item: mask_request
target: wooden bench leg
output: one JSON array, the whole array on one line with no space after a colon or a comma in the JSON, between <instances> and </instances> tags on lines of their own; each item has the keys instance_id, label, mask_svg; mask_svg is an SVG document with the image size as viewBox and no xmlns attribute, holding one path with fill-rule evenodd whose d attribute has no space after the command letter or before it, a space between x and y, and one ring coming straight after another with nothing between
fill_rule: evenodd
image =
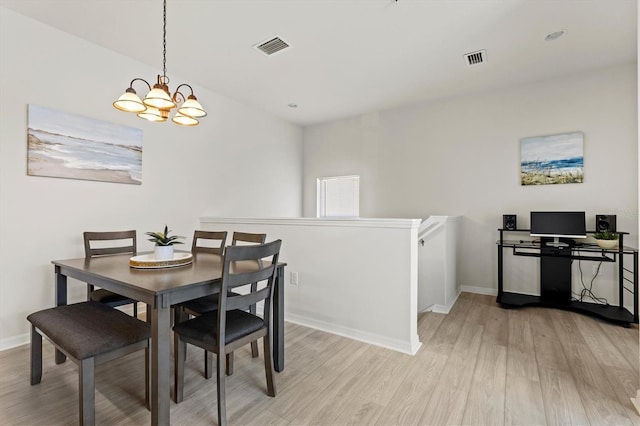
<instances>
[{"instance_id":1,"label":"wooden bench leg","mask_svg":"<svg viewBox=\"0 0 640 426\"><path fill-rule=\"evenodd\" d=\"M83 426L95 425L95 384L94 380L95 374L95 358L88 358L80 361L79 376L79 398L80 424Z\"/></svg>"},{"instance_id":2,"label":"wooden bench leg","mask_svg":"<svg viewBox=\"0 0 640 426\"><path fill-rule=\"evenodd\" d=\"M36 327L32 325L31 330L31 348L30 352L31 354L31 385L37 384L41 382L42 372L42 336L37 332Z\"/></svg>"}]
</instances>

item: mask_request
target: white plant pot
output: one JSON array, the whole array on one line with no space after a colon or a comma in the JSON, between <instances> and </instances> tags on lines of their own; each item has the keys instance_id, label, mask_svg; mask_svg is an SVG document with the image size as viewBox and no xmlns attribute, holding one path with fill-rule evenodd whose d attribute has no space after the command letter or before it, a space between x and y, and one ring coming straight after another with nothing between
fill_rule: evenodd
<instances>
[{"instance_id":1,"label":"white plant pot","mask_svg":"<svg viewBox=\"0 0 640 426\"><path fill-rule=\"evenodd\" d=\"M605 249L612 249L617 247L618 245L618 240L602 240L596 239L596 242L600 248Z\"/></svg>"},{"instance_id":2,"label":"white plant pot","mask_svg":"<svg viewBox=\"0 0 640 426\"><path fill-rule=\"evenodd\" d=\"M173 245L168 245L170 246L155 246L154 249L154 255L156 260L168 260L173 259L174 255L174 249Z\"/></svg>"}]
</instances>

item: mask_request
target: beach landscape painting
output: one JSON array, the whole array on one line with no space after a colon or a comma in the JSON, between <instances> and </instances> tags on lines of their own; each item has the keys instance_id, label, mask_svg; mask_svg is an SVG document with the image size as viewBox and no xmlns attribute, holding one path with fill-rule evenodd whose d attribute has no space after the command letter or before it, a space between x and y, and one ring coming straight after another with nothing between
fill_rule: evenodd
<instances>
[{"instance_id":1,"label":"beach landscape painting","mask_svg":"<svg viewBox=\"0 0 640 426\"><path fill-rule=\"evenodd\" d=\"M583 142L584 136L582 131L562 134L521 138L521 185L538 185L555 184L582 183L584 172Z\"/></svg>"},{"instance_id":2,"label":"beach landscape painting","mask_svg":"<svg viewBox=\"0 0 640 426\"><path fill-rule=\"evenodd\" d=\"M34 105L28 105L28 157L27 174L31 176L42 176L88 180L141 185L142 181L142 129L133 128L78 115Z\"/></svg>"}]
</instances>

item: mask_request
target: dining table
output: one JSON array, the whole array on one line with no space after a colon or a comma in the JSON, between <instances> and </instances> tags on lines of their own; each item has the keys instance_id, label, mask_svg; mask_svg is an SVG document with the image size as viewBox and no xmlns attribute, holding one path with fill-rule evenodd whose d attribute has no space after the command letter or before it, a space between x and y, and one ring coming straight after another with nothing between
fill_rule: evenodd
<instances>
[{"instance_id":1,"label":"dining table","mask_svg":"<svg viewBox=\"0 0 640 426\"><path fill-rule=\"evenodd\" d=\"M192 262L182 266L149 268L136 268L130 266L131 255L116 255L88 258L80 258L52 261L55 269L55 299L58 306L67 304L68 278L73 278L108 290L146 304L147 308L147 320L152 328L150 357L151 363L151 375L150 404L152 425L170 425L170 415L171 307L176 304L219 292L222 274L223 256L209 253L193 253ZM284 270L287 263L279 262L276 269L276 275L273 286L272 332L274 369L280 373L284 368ZM56 363L63 363L66 358L62 352L56 351Z\"/></svg>"}]
</instances>

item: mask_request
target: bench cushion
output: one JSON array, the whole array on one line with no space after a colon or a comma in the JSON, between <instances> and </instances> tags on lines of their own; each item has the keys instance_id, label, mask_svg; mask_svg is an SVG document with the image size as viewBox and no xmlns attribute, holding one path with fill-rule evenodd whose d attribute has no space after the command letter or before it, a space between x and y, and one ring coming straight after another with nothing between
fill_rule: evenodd
<instances>
[{"instance_id":1,"label":"bench cushion","mask_svg":"<svg viewBox=\"0 0 640 426\"><path fill-rule=\"evenodd\" d=\"M150 338L151 334L151 327L147 323L134 318L118 310L97 302L92 301L60 306L43 310L31 314L26 318L53 342L74 358L81 360L113 351Z\"/></svg>"}]
</instances>

